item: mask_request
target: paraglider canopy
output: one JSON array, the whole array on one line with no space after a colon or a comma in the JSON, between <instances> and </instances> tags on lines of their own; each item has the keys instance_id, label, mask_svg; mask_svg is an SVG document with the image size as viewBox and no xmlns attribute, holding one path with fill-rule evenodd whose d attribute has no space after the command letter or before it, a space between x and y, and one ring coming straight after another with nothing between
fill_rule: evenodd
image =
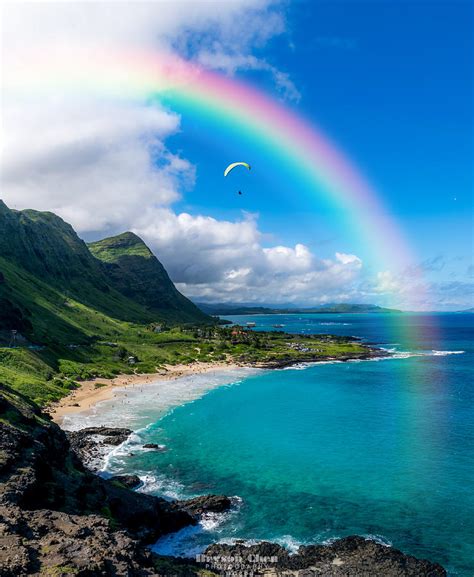
<instances>
[{"instance_id":1,"label":"paraglider canopy","mask_svg":"<svg viewBox=\"0 0 474 577\"><path fill-rule=\"evenodd\" d=\"M228 166L227 167L224 172L224 177L226 177L235 167L239 166L243 166L247 168L249 170L251 170L251 166L248 163L244 162L236 162L232 163Z\"/></svg>"}]
</instances>

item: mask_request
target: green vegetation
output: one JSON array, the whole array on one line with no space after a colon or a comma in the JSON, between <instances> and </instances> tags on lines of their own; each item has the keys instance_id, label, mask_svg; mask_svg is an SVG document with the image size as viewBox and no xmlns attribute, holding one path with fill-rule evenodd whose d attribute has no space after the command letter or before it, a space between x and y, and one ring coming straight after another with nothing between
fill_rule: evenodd
<instances>
[{"instance_id":1,"label":"green vegetation","mask_svg":"<svg viewBox=\"0 0 474 577\"><path fill-rule=\"evenodd\" d=\"M102 334L104 330L120 332L120 323L168 323L173 324L214 322L176 290L163 267L140 239L131 233L94 243L90 250L70 226L54 214L34 211L12 211L0 200L0 331L18 330L33 343L84 343ZM97 259L91 250L98 254Z\"/></svg>"},{"instance_id":2,"label":"green vegetation","mask_svg":"<svg viewBox=\"0 0 474 577\"><path fill-rule=\"evenodd\" d=\"M367 350L363 345L349 338L320 335L291 335L279 332L261 332L246 330L239 327L181 327L157 334L145 326L133 325L114 342L98 342L70 347L58 346L39 349L17 348L12 349L0 348L0 383L7 384L41 405L57 400L74 388L78 380L94 378L111 378L119 374L150 373L162 370L162 366L194 362L230 361L261 366L268 366L298 362L319 360L330 357L347 357L363 355Z\"/></svg>"},{"instance_id":3,"label":"green vegetation","mask_svg":"<svg viewBox=\"0 0 474 577\"><path fill-rule=\"evenodd\" d=\"M142 240L137 235L127 232L120 235L102 240L88 245L92 254L103 263L108 277L119 292L136 303L140 303L148 310L156 312L158 316L169 321L194 323L199 322L209 322L210 318L178 291L171 281L165 269Z\"/></svg>"},{"instance_id":4,"label":"green vegetation","mask_svg":"<svg viewBox=\"0 0 474 577\"><path fill-rule=\"evenodd\" d=\"M125 233L87 246L67 223L52 213L10 210L0 200L0 385L16 390L22 397L43 406L61 398L77 386L77 381L94 378L105 379L124 373L153 373L168 365L194 362L231 361L266 366L333 357L350 357L364 354L367 349L350 339L325 336L313 337L251 331L237 327L223 328L178 292L163 267L142 240L132 233Z\"/></svg>"}]
</instances>

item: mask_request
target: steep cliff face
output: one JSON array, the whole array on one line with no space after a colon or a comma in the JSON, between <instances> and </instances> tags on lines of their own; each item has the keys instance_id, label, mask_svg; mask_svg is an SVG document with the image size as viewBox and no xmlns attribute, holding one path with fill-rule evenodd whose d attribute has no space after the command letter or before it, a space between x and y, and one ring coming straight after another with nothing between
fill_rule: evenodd
<instances>
[{"instance_id":1,"label":"steep cliff face","mask_svg":"<svg viewBox=\"0 0 474 577\"><path fill-rule=\"evenodd\" d=\"M84 285L101 290L107 290L107 283L99 262L91 255L86 245L77 235L72 227L55 214L48 212L40 212L32 210L17 211L9 210L4 203L0 200L0 255L4 258L29 272L39 278L57 287L84 294Z\"/></svg>"},{"instance_id":2,"label":"steep cliff face","mask_svg":"<svg viewBox=\"0 0 474 577\"><path fill-rule=\"evenodd\" d=\"M120 235L102 240L88 245L91 252L96 258L103 262L114 288L130 299L143 305L147 310L166 316L171 319L175 318L189 322L206 322L210 318L178 291L170 279L164 267L140 238L133 233L127 232Z\"/></svg>"},{"instance_id":3,"label":"steep cliff face","mask_svg":"<svg viewBox=\"0 0 474 577\"><path fill-rule=\"evenodd\" d=\"M94 256L87 246L77 235L71 226L52 213L29 210L21 211L11 210L0 200L0 331L16 329L34 340L44 342L48 340L61 343L83 342L87 335L98 330L87 330L95 324L93 317L98 313L105 316L100 322L112 326L114 320L136 323L168 321L174 323L195 323L210 322L210 318L177 291L163 267L139 238L129 233L91 245L98 257Z\"/></svg>"}]
</instances>

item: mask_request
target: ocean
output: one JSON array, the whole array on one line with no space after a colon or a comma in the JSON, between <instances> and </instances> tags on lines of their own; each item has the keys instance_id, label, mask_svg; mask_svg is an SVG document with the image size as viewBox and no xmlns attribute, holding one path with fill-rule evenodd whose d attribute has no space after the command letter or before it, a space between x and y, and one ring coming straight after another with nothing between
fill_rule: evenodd
<instances>
[{"instance_id":1,"label":"ocean","mask_svg":"<svg viewBox=\"0 0 474 577\"><path fill-rule=\"evenodd\" d=\"M235 497L233 511L223 515L209 515L199 527L184 530L158 542L154 549L163 554L193 555L212 542L239 539L276 541L295 550L300 544L322 542L352 534L368 536L412 554L443 564L452 576L471 577L474 573L474 402L473 356L474 314L380 314L300 315L226 317L237 323L256 322L256 330L282 330L298 333L327 333L356 336L387 349L395 356L388 359L342 363L335 362L268 371L235 371L225 375L199 376L188 383L209 382L202 392L190 395L185 403L167 410L154 410L152 392L130 391L126 400L101 407L110 421L132 424L137 432L127 444L115 450L108 458L103 474L138 473L144 482L142 491L174 498L214 492ZM142 443L162 444L164 452L142 450Z\"/></svg>"}]
</instances>

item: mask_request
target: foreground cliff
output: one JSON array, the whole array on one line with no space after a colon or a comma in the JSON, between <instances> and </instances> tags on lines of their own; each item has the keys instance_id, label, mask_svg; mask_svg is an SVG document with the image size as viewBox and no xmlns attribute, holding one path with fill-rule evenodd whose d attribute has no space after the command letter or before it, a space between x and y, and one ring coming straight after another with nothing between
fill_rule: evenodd
<instances>
[{"instance_id":1,"label":"foreground cliff","mask_svg":"<svg viewBox=\"0 0 474 577\"><path fill-rule=\"evenodd\" d=\"M329 546L302 547L296 556L277 545L265 543L249 548L242 545L212 545L198 562L156 556L146 547L163 535L197 523L200 515L210 512L220 512L230 506L230 500L222 496L207 496L189 501L170 503L162 499L133 492L126 488L127 480L106 481L86 469L70 446L65 433L29 401L5 386L0 391L0 573L3 577L76 575L81 576L222 575L232 571L240 576L246 573L262 574L267 568L281 575L295 575L294 571L303 571L301 575L324 575L328 577L373 577L383 575L387 577L444 577L447 573L438 565L406 556L398 551L358 537L342 539Z\"/></svg>"}]
</instances>

